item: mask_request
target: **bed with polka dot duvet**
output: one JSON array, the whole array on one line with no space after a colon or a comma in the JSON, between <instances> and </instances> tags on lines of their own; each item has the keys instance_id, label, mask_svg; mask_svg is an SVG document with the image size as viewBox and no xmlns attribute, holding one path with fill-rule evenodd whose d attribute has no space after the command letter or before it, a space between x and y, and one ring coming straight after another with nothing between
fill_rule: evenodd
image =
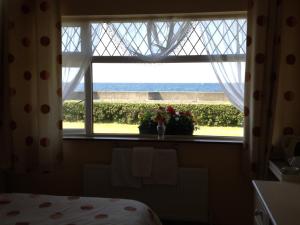
<instances>
[{"instance_id":1,"label":"bed with polka dot duvet","mask_svg":"<svg viewBox=\"0 0 300 225\"><path fill-rule=\"evenodd\" d=\"M140 202L133 200L89 197L69 196L60 196L29 194L8 194L0 194L0 225L103 225L162 225L157 215L146 205Z\"/></svg>"}]
</instances>

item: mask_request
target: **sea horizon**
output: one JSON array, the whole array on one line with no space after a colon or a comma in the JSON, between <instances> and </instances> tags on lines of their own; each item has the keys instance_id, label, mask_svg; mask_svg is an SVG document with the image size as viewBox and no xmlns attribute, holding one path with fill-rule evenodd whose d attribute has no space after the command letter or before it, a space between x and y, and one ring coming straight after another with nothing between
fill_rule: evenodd
<instances>
[{"instance_id":1,"label":"sea horizon","mask_svg":"<svg viewBox=\"0 0 300 225\"><path fill-rule=\"evenodd\" d=\"M222 86L218 83L93 83L93 91L96 92L106 91L119 92L224 92ZM80 83L75 90L75 92L82 92L84 89L84 84Z\"/></svg>"}]
</instances>

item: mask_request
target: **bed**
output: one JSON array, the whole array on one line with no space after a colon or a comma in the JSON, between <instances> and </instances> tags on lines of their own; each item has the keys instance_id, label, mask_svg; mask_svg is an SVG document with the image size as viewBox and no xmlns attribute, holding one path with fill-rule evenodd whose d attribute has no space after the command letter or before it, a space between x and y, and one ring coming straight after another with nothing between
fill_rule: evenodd
<instances>
[{"instance_id":1,"label":"bed","mask_svg":"<svg viewBox=\"0 0 300 225\"><path fill-rule=\"evenodd\" d=\"M138 201L121 199L98 198L88 197L66 196L36 195L38 194L0 194L0 225L103 225L161 225L160 221L156 214L146 205Z\"/></svg>"}]
</instances>

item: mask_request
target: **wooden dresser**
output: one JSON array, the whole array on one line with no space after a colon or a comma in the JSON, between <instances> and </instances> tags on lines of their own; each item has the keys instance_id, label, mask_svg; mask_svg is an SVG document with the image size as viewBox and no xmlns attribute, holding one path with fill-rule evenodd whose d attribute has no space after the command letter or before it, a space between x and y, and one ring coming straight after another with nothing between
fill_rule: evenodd
<instances>
[{"instance_id":1,"label":"wooden dresser","mask_svg":"<svg viewBox=\"0 0 300 225\"><path fill-rule=\"evenodd\" d=\"M300 184L298 183L285 182L269 181L261 181L255 180L253 183L255 190L255 201L254 224L257 225L300 225Z\"/></svg>"}]
</instances>

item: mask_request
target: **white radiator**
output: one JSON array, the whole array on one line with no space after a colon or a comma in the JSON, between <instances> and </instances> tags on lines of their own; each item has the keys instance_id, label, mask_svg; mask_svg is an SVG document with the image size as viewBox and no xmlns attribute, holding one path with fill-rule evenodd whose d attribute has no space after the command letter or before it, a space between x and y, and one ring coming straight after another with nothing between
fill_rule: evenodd
<instances>
[{"instance_id":1,"label":"white radiator","mask_svg":"<svg viewBox=\"0 0 300 225\"><path fill-rule=\"evenodd\" d=\"M111 184L111 170L109 165L93 164L84 165L84 196L91 196L133 199L140 201L148 205L163 219L201 222L206 223L208 222L208 170L205 168L179 168L178 183L176 186L157 185L145 185L141 188L125 188L113 187Z\"/></svg>"}]
</instances>

